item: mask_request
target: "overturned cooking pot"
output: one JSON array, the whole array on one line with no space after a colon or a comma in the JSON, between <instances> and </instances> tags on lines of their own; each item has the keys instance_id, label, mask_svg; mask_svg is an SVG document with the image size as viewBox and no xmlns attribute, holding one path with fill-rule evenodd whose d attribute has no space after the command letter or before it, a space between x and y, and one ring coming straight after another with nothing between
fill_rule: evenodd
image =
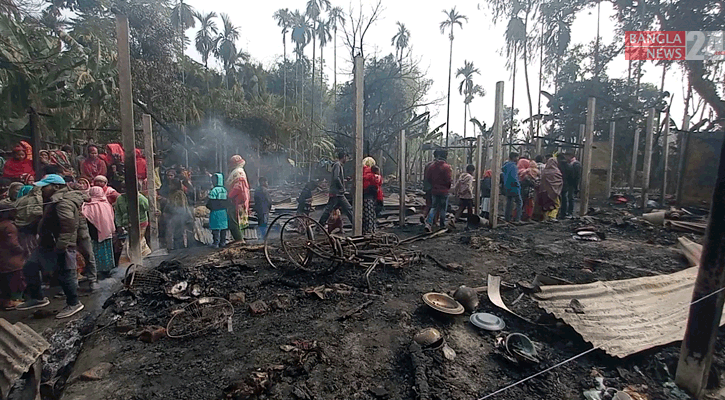
<instances>
[{"instance_id":1,"label":"overturned cooking pot","mask_svg":"<svg viewBox=\"0 0 725 400\"><path fill-rule=\"evenodd\" d=\"M416 334L413 339L417 343L424 349L436 349L441 347L444 345L445 341L441 332L434 328L425 328Z\"/></svg>"},{"instance_id":2,"label":"overturned cooking pot","mask_svg":"<svg viewBox=\"0 0 725 400\"><path fill-rule=\"evenodd\" d=\"M538 353L532 341L525 335L518 333L512 333L505 338L505 350L518 361L524 361L534 363L539 363Z\"/></svg>"},{"instance_id":3,"label":"overturned cooking pot","mask_svg":"<svg viewBox=\"0 0 725 400\"><path fill-rule=\"evenodd\" d=\"M454 293L453 298L458 302L464 307L466 311L474 311L478 307L479 303L479 298L478 294L475 289L462 285Z\"/></svg>"},{"instance_id":4,"label":"overturned cooking pot","mask_svg":"<svg viewBox=\"0 0 725 400\"><path fill-rule=\"evenodd\" d=\"M422 298L425 304L438 312L449 315L459 315L464 313L465 309L462 305L453 298L445 294L441 293L430 292L423 295Z\"/></svg>"}]
</instances>

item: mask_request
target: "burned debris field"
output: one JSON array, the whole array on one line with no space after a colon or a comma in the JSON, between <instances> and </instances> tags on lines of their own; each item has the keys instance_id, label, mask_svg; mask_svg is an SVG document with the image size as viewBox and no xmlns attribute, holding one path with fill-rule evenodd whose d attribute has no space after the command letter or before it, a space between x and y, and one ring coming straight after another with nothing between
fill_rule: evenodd
<instances>
[{"instance_id":1,"label":"burned debris field","mask_svg":"<svg viewBox=\"0 0 725 400\"><path fill-rule=\"evenodd\" d=\"M538 275L577 284L671 274L688 268L688 261L676 247L678 235L613 210L577 220L504 227L497 230L473 229L417 238L420 227L388 231L402 239L395 252L414 252L422 255L403 266L377 266L366 281L364 266L347 263L320 272L295 268L281 250L279 240L270 239L269 254L277 268L269 266L262 246L244 245L213 252L197 249L163 262L151 270L140 269L127 275L126 286L107 300L94 332L87 337L66 388L63 398L86 399L463 399L578 398L600 386L621 391L636 399L689 398L672 383L679 354L679 341L618 358L598 349L486 398L497 391L592 349L573 328L540 308L532 295L524 293ZM475 327L469 320L471 312L450 316L427 307L421 297L428 292L452 294L461 284L475 289L479 300L474 311L494 314L506 323L502 331L493 332ZM537 353L535 361L512 358L501 342L512 333L524 334L533 342ZM501 277L501 297L514 315L494 305L487 296L488 274ZM412 339L424 328L436 328L446 346L419 344ZM576 240L572 234L585 225L606 237L597 241ZM718 339L714 367L715 384L725 363L722 341ZM105 362L113 366L97 380L86 380L82 375Z\"/></svg>"}]
</instances>

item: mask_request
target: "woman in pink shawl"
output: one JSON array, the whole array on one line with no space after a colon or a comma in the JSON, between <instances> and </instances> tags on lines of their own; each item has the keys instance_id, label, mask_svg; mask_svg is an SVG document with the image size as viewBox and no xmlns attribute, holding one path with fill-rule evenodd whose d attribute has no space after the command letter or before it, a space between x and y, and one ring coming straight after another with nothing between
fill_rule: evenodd
<instances>
[{"instance_id":1,"label":"woman in pink shawl","mask_svg":"<svg viewBox=\"0 0 725 400\"><path fill-rule=\"evenodd\" d=\"M82 206L82 214L87 220L97 266L98 272L108 272L115 268L115 263L112 240L115 229L113 208L107 199L102 188L97 186L89 188L90 200L85 202Z\"/></svg>"},{"instance_id":2,"label":"woman in pink shawl","mask_svg":"<svg viewBox=\"0 0 725 400\"><path fill-rule=\"evenodd\" d=\"M243 232L248 226L248 222L250 198L250 188L244 168L245 161L240 155L233 155L230 160L230 170L226 182L226 188L228 192L229 206L227 210L228 214L228 226L235 241L243 241L244 236Z\"/></svg>"},{"instance_id":3,"label":"woman in pink shawl","mask_svg":"<svg viewBox=\"0 0 725 400\"><path fill-rule=\"evenodd\" d=\"M110 186L108 184L108 178L102 175L99 175L94 178L93 182L93 186L101 188L109 203L112 205L114 204L120 195L120 193Z\"/></svg>"}]
</instances>

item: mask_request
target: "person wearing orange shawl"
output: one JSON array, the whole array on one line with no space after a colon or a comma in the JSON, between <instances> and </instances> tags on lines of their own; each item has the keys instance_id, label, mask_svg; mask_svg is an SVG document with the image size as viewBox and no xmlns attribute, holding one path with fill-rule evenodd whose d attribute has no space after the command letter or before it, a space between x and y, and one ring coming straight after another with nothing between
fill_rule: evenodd
<instances>
[{"instance_id":1,"label":"person wearing orange shawl","mask_svg":"<svg viewBox=\"0 0 725 400\"><path fill-rule=\"evenodd\" d=\"M230 160L230 172L226 181L226 188L228 192L229 206L227 210L228 214L228 221L229 229L235 241L244 241L243 231L248 227L248 222L250 198L250 188L244 168L246 161L239 155L233 155Z\"/></svg>"},{"instance_id":2,"label":"person wearing orange shawl","mask_svg":"<svg viewBox=\"0 0 725 400\"><path fill-rule=\"evenodd\" d=\"M81 165L81 177L86 178L89 182L93 180L96 176L100 175L107 176L107 168L106 164L99 156L98 148L93 145L87 146L88 156Z\"/></svg>"},{"instance_id":3,"label":"person wearing orange shawl","mask_svg":"<svg viewBox=\"0 0 725 400\"><path fill-rule=\"evenodd\" d=\"M32 157L32 153L28 153L27 147L20 144L13 147L13 157L5 162L3 169L3 177L8 178L15 181L19 181L24 174L29 174L35 177L35 172L33 168Z\"/></svg>"}]
</instances>

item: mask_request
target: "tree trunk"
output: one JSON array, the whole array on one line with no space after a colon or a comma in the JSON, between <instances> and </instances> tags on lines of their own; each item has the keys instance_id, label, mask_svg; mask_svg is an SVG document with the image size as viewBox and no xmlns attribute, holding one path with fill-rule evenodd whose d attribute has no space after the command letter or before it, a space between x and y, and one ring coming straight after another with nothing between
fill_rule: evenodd
<instances>
[{"instance_id":1,"label":"tree trunk","mask_svg":"<svg viewBox=\"0 0 725 400\"><path fill-rule=\"evenodd\" d=\"M324 48L321 43L320 52L320 90L321 94L320 101L320 109L319 109L321 121L322 121L323 110L324 96L325 92L324 79Z\"/></svg>"},{"instance_id":2,"label":"tree trunk","mask_svg":"<svg viewBox=\"0 0 725 400\"><path fill-rule=\"evenodd\" d=\"M538 84L537 109L538 121L537 120L536 136L541 136L540 130L542 121L541 116L541 95L543 79L543 32L544 26L542 22L541 26L540 47L540 64ZM536 140L541 140L540 138Z\"/></svg>"},{"instance_id":3,"label":"tree trunk","mask_svg":"<svg viewBox=\"0 0 725 400\"><path fill-rule=\"evenodd\" d=\"M687 60L688 77L693 88L715 112L718 119L725 118L725 101L718 94L716 86L714 82L704 77L705 69L702 61Z\"/></svg>"},{"instance_id":4,"label":"tree trunk","mask_svg":"<svg viewBox=\"0 0 725 400\"><path fill-rule=\"evenodd\" d=\"M450 40L449 70L448 80L447 101L446 129L445 142L447 148L449 144L450 122L450 99L452 71L452 59L453 31L453 25L451 25Z\"/></svg>"},{"instance_id":5,"label":"tree trunk","mask_svg":"<svg viewBox=\"0 0 725 400\"><path fill-rule=\"evenodd\" d=\"M313 56L312 63L313 69L312 67L311 84L311 94L310 129L311 130L313 126L314 116L314 82L316 67L316 37L313 31Z\"/></svg>"},{"instance_id":6,"label":"tree trunk","mask_svg":"<svg viewBox=\"0 0 725 400\"><path fill-rule=\"evenodd\" d=\"M337 42L337 28L334 29L335 34L334 43L334 69L333 73L334 77L333 84L334 95L333 96L334 99L333 102L336 110L336 105L337 85L336 74L337 70L336 66L337 56L336 58Z\"/></svg>"},{"instance_id":7,"label":"tree trunk","mask_svg":"<svg viewBox=\"0 0 725 400\"><path fill-rule=\"evenodd\" d=\"M530 9L527 7L525 18L524 30L525 38L523 44L523 55L524 67L525 79L527 94L529 110L530 114L529 121L529 130L527 138L531 138L534 134L533 117L533 109L530 86L528 70L528 18Z\"/></svg>"},{"instance_id":8,"label":"tree trunk","mask_svg":"<svg viewBox=\"0 0 725 400\"><path fill-rule=\"evenodd\" d=\"M283 114L286 118L286 108L287 86L287 70L286 65L287 61L286 54L286 34L283 34L283 60L284 64L283 69L284 67L283 74Z\"/></svg>"},{"instance_id":9,"label":"tree trunk","mask_svg":"<svg viewBox=\"0 0 725 400\"><path fill-rule=\"evenodd\" d=\"M512 146L514 135L514 117L515 93L516 73L517 53L518 47L517 42L514 46L513 68L512 79L512 95L511 114L510 121L509 144L510 142L509 148L509 152L513 151L512 150Z\"/></svg>"},{"instance_id":10,"label":"tree trunk","mask_svg":"<svg viewBox=\"0 0 725 400\"><path fill-rule=\"evenodd\" d=\"M467 129L466 128L467 124L466 122L467 118L467 114L466 105L467 105L464 100L464 122L463 126L464 128L463 133L463 137L466 138Z\"/></svg>"}]
</instances>

